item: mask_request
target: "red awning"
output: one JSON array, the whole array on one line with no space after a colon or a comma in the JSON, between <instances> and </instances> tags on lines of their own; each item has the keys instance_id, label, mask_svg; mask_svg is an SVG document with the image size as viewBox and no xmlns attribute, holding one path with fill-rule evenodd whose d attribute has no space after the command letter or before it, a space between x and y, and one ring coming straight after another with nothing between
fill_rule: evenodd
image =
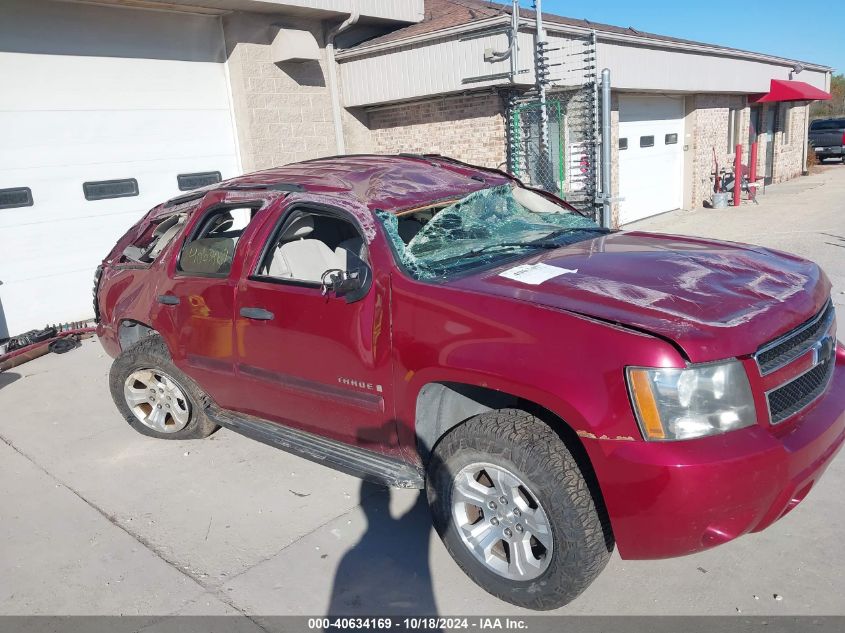
<instances>
[{"instance_id":1,"label":"red awning","mask_svg":"<svg viewBox=\"0 0 845 633\"><path fill-rule=\"evenodd\" d=\"M800 81L783 80L771 79L770 92L749 95L748 101L752 104L758 103L827 100L832 99L831 94Z\"/></svg>"}]
</instances>

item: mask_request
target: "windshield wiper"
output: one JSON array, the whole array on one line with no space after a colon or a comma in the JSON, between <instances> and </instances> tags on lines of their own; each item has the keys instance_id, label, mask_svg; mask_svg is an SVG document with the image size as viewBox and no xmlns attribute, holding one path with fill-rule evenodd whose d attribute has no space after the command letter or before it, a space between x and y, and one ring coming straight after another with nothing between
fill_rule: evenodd
<instances>
[{"instance_id":1,"label":"windshield wiper","mask_svg":"<svg viewBox=\"0 0 845 633\"><path fill-rule=\"evenodd\" d=\"M542 241L543 242L571 233L578 232L588 232L604 234L608 234L612 232L612 229L604 227L571 227L568 228L557 230L546 236Z\"/></svg>"},{"instance_id":2,"label":"windshield wiper","mask_svg":"<svg viewBox=\"0 0 845 633\"><path fill-rule=\"evenodd\" d=\"M552 249L560 248L561 244L543 241L536 242L505 242L486 245L486 246L469 251L460 257L468 257L481 254L497 248L529 248Z\"/></svg>"},{"instance_id":3,"label":"windshield wiper","mask_svg":"<svg viewBox=\"0 0 845 633\"><path fill-rule=\"evenodd\" d=\"M611 229L600 227L572 227L555 231L551 233L541 240L530 242L501 242L484 246L480 248L472 250L464 254L463 257L479 255L497 248L524 248L555 249L560 248L565 245L554 240L556 238L569 233L578 232L591 232L605 234L612 232Z\"/></svg>"}]
</instances>

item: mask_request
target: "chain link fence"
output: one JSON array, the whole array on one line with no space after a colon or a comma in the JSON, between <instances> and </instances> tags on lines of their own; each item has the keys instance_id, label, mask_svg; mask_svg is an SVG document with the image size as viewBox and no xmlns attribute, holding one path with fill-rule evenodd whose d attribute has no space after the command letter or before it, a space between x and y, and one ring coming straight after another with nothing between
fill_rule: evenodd
<instances>
[{"instance_id":1,"label":"chain link fence","mask_svg":"<svg viewBox=\"0 0 845 633\"><path fill-rule=\"evenodd\" d=\"M544 98L535 89L525 93L511 95L508 105L508 164L510 172L531 186L540 188L556 194L580 210L595 216L598 187L599 107L595 68L595 52L594 39L574 40L580 45L554 51L560 67L554 74L570 81L576 76L580 86L556 87L552 81ZM547 121L548 136L543 135L544 117ZM543 112L543 101L545 101L545 118Z\"/></svg>"}]
</instances>

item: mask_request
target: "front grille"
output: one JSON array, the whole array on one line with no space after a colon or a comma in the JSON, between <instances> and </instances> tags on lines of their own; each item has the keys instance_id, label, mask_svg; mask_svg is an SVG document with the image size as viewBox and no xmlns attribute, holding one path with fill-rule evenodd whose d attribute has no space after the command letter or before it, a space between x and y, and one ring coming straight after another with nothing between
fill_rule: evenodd
<instances>
[{"instance_id":1,"label":"front grille","mask_svg":"<svg viewBox=\"0 0 845 633\"><path fill-rule=\"evenodd\" d=\"M805 353L819 340L826 334L832 323L834 316L833 304L829 301L823 310L807 322L783 336L762 347L755 355L756 360L762 375L768 374L785 366Z\"/></svg>"},{"instance_id":2,"label":"front grille","mask_svg":"<svg viewBox=\"0 0 845 633\"><path fill-rule=\"evenodd\" d=\"M777 424L787 419L807 406L824 392L830 382L835 364L835 352L814 368L782 386L770 391L767 395L771 424Z\"/></svg>"}]
</instances>

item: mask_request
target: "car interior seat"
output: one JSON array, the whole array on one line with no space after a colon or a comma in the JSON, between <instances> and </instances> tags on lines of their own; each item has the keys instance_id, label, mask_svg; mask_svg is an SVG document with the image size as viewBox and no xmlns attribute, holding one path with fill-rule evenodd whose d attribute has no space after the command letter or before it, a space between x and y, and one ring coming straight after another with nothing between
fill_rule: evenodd
<instances>
[{"instance_id":1,"label":"car interior seat","mask_svg":"<svg viewBox=\"0 0 845 633\"><path fill-rule=\"evenodd\" d=\"M285 230L279 239L279 243L266 271L269 276L320 283L324 272L331 269L346 270L346 260L321 240L308 238L314 233L314 220L312 216L304 215L295 219Z\"/></svg>"},{"instance_id":2,"label":"car interior seat","mask_svg":"<svg viewBox=\"0 0 845 633\"><path fill-rule=\"evenodd\" d=\"M398 221L397 229L400 237L406 245L416 236L423 227L423 225L419 220L411 218L403 218Z\"/></svg>"},{"instance_id":3,"label":"car interior seat","mask_svg":"<svg viewBox=\"0 0 845 633\"><path fill-rule=\"evenodd\" d=\"M163 249L180 233L188 215L180 214L167 219L158 226L154 234L157 238L152 246L146 254L147 258L151 261L156 259Z\"/></svg>"}]
</instances>

